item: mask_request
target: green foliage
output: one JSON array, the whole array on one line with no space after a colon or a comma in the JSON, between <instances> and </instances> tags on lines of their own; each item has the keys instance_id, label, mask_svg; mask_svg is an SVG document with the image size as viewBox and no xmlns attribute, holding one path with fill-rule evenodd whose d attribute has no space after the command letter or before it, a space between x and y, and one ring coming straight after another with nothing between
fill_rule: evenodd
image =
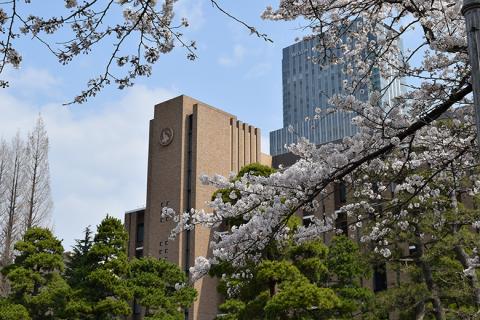
<instances>
[{"instance_id":1,"label":"green foliage","mask_svg":"<svg viewBox=\"0 0 480 320\"><path fill-rule=\"evenodd\" d=\"M49 230L35 227L28 230L23 239L14 246L18 254L14 263L1 271L9 281L12 290L8 297L0 299L0 320L98 320L117 319L131 314L131 304L134 296L137 302L144 307L146 320L180 320L184 318L183 310L191 305L196 297L196 290L186 285L186 275L175 265L164 260L158 260L151 258L128 260L126 248L128 236L120 220L107 216L97 228L97 232L93 240L90 228L86 228L84 238L77 241L70 256L66 257L67 267L64 273L63 248L60 241L54 237Z\"/></svg>"},{"instance_id":2,"label":"green foliage","mask_svg":"<svg viewBox=\"0 0 480 320\"><path fill-rule=\"evenodd\" d=\"M258 266L256 275L259 281L269 283L276 283L286 281L293 281L302 277L302 275L298 269L289 261L282 260L278 261L264 260Z\"/></svg>"},{"instance_id":3,"label":"green foliage","mask_svg":"<svg viewBox=\"0 0 480 320\"><path fill-rule=\"evenodd\" d=\"M18 313L18 317L27 319L25 311L27 311L30 318L33 320L65 319L65 310L71 290L68 285L62 277L61 273L64 269L63 256L63 248L60 241L54 237L50 231L42 228L35 227L28 229L22 240L15 244L15 249L18 253L14 263L6 268L2 271L6 276L10 283L11 287L11 292L7 301L3 303L2 308L9 305L14 305L12 312Z\"/></svg>"},{"instance_id":4,"label":"green foliage","mask_svg":"<svg viewBox=\"0 0 480 320\"><path fill-rule=\"evenodd\" d=\"M332 289L319 287L305 280L299 280L291 282L286 282L282 284L278 293L269 300L265 306L265 311L266 319L315 319L321 315L325 320L327 314L331 313L340 303L340 299Z\"/></svg>"},{"instance_id":5,"label":"green foliage","mask_svg":"<svg viewBox=\"0 0 480 320\"><path fill-rule=\"evenodd\" d=\"M328 280L329 274L328 266L324 264L329 251L325 245L318 241L310 241L312 242L307 242L301 245L291 247L289 254L290 258L301 273L313 283L320 284Z\"/></svg>"},{"instance_id":6,"label":"green foliage","mask_svg":"<svg viewBox=\"0 0 480 320\"><path fill-rule=\"evenodd\" d=\"M71 259L67 274L71 275L69 279L75 292L75 300L69 304L69 311L79 319L115 319L119 316L125 316L131 314L131 308L129 304L132 298L132 291L129 287L126 278L129 270L129 266L126 248L128 236L122 223L119 219L107 216L97 228L97 232L92 243L90 243L88 229L84 241L78 242ZM84 281L78 281L77 276L84 276Z\"/></svg>"},{"instance_id":7,"label":"green foliage","mask_svg":"<svg viewBox=\"0 0 480 320\"><path fill-rule=\"evenodd\" d=\"M216 317L219 319L226 320L236 320L238 319L237 315L239 314L243 314L245 312L246 304L242 301L235 299L230 299L225 302L219 306L220 315Z\"/></svg>"},{"instance_id":8,"label":"green foliage","mask_svg":"<svg viewBox=\"0 0 480 320\"><path fill-rule=\"evenodd\" d=\"M217 275L225 274L218 289L227 297L227 301L219 307L223 314L216 319L259 319L351 319L354 314L367 311L373 299L373 293L368 289L360 287L359 277L368 274L367 265L363 260L356 245L346 237L336 237L332 242L331 250L319 241L306 242L299 245L291 244L282 251L277 250L276 254L258 264L249 264L245 270L236 270L229 265L225 263L215 271ZM251 274L251 276L238 277L242 272Z\"/></svg>"},{"instance_id":9,"label":"green foliage","mask_svg":"<svg viewBox=\"0 0 480 320\"><path fill-rule=\"evenodd\" d=\"M90 268L90 264L88 258L88 254L93 244L92 233L90 227L87 227L84 232L84 238L80 240L76 240L76 244L72 249L72 254L67 258L66 267L65 277L70 286L75 287L79 287L86 277Z\"/></svg>"},{"instance_id":10,"label":"green foliage","mask_svg":"<svg viewBox=\"0 0 480 320\"><path fill-rule=\"evenodd\" d=\"M153 258L143 258L141 259L135 259L131 261L129 277L128 278L129 284L133 291L136 302L145 308L145 319L171 319L180 320L184 319L184 315L183 310L191 305L195 299L196 295L196 291L185 284L187 280L185 273L180 270L177 266L163 259L158 260Z\"/></svg>"},{"instance_id":11,"label":"green foliage","mask_svg":"<svg viewBox=\"0 0 480 320\"><path fill-rule=\"evenodd\" d=\"M14 304L12 303L7 299L1 299L0 297L0 320L29 320L31 319L29 315L28 310L23 306L18 304Z\"/></svg>"},{"instance_id":12,"label":"green foliage","mask_svg":"<svg viewBox=\"0 0 480 320\"><path fill-rule=\"evenodd\" d=\"M415 309L419 307L419 303L428 299L429 291L424 283L407 282L407 281L397 286L389 289L383 292L377 293L374 310L378 318L386 318L389 312L398 312L400 319L415 319Z\"/></svg>"},{"instance_id":13,"label":"green foliage","mask_svg":"<svg viewBox=\"0 0 480 320\"><path fill-rule=\"evenodd\" d=\"M228 262L221 262L209 271L212 276L222 277L218 289L227 299L220 307L221 314L216 318L225 320L236 319L242 320L271 319L350 319L353 313L368 310L374 294L368 289L360 288L359 277L368 275L368 266L360 255L358 246L345 237L338 237L333 240L331 250L318 240L297 245L289 238L286 246L280 247L273 241L263 249L261 263L248 263L244 269L238 271ZM268 176L275 172L272 168L258 164L250 164L241 169L233 181L238 180L247 173L259 176ZM223 202L234 204L241 196L240 192L232 188L217 190L211 198L221 197ZM298 216L294 215L286 222L290 230L294 230L303 222ZM238 225L244 222L242 217L228 220L227 225Z\"/></svg>"},{"instance_id":14,"label":"green foliage","mask_svg":"<svg viewBox=\"0 0 480 320\"><path fill-rule=\"evenodd\" d=\"M237 175L237 179L242 177L247 173L251 175L267 177L274 173L275 173L275 169L272 168L268 166L257 163L253 163L245 166L241 169Z\"/></svg>"},{"instance_id":15,"label":"green foliage","mask_svg":"<svg viewBox=\"0 0 480 320\"><path fill-rule=\"evenodd\" d=\"M356 285L360 285L356 281L361 277L368 277L369 267L365 259L362 259L358 245L344 236L340 236L333 239L328 249L327 268L333 273L337 280L339 286Z\"/></svg>"}]
</instances>

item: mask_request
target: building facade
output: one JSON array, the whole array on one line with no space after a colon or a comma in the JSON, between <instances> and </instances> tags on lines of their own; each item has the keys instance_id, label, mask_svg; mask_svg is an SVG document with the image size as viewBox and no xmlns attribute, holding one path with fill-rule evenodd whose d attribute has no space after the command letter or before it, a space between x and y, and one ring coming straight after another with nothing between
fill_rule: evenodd
<instances>
[{"instance_id":1,"label":"building facade","mask_svg":"<svg viewBox=\"0 0 480 320\"><path fill-rule=\"evenodd\" d=\"M154 117L150 122L146 208L125 212L125 225L129 234L128 257L148 256L166 259L178 265L187 272L194 263L195 257L209 255L209 244L212 234L210 229L198 227L191 231L184 231L174 240L169 240L170 233L176 223L161 216L162 207L170 207L179 212L189 211L191 208L206 209L206 202L210 200L214 191L212 187L201 184L199 177L204 174L210 175L219 174L227 176L231 172L237 172L244 166L251 163L259 163L271 165L271 157L261 153L261 134L259 129L240 121L234 116L189 97L183 95L155 105ZM213 320L217 314L217 308L221 301L216 289L217 281L208 276L194 283L199 296L193 306L184 314L187 320ZM141 319L141 309L135 306L133 319Z\"/></svg>"},{"instance_id":2,"label":"building facade","mask_svg":"<svg viewBox=\"0 0 480 320\"><path fill-rule=\"evenodd\" d=\"M340 111L323 115L319 119L315 119L315 108L325 109L330 108L328 101L333 95L344 93L343 84L344 80L348 80L348 76L342 71L346 66L342 63L328 65L318 64L313 61L318 55L315 49L318 43L316 38L301 41L283 49L282 68L283 110L283 128L270 132L270 154L273 156L288 152L285 146L296 142L299 137L305 137L312 143L321 144L338 140L356 133L356 128L352 123L353 113ZM372 90L378 90L382 88L388 88L383 96L383 104L389 106L393 99L402 93L402 84L400 79L384 79L379 72L375 72L370 80L370 87L364 86L355 91L356 98L362 101L367 101ZM341 57L342 51L337 48L332 54Z\"/></svg>"}]
</instances>

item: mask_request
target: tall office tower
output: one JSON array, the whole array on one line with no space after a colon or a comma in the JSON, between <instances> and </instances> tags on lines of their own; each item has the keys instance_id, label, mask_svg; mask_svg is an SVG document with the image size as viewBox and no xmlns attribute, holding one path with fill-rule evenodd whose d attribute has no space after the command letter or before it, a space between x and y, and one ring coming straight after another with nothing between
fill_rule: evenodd
<instances>
[{"instance_id":1,"label":"tall office tower","mask_svg":"<svg viewBox=\"0 0 480 320\"><path fill-rule=\"evenodd\" d=\"M125 216L125 224L129 234L129 257L149 256L166 259L178 265L187 272L194 263L196 257L210 255L209 242L212 236L210 229L198 227L191 231L184 231L174 240L168 240L175 223L161 216L162 207L170 207L181 213L193 208L209 210L206 205L215 190L209 186L202 185L198 178L203 174L211 175L218 174L226 176L231 172L237 172L245 165L257 162L271 166L271 158L261 153L261 130L240 121L232 115L186 96L181 96L155 105L154 116L150 123L146 208L127 212ZM218 282L208 276L194 284L198 292L198 297L192 308L186 311L186 320L210 320L215 318L220 300L216 287ZM141 319L141 308L135 305L133 319Z\"/></svg>"},{"instance_id":2,"label":"tall office tower","mask_svg":"<svg viewBox=\"0 0 480 320\"><path fill-rule=\"evenodd\" d=\"M287 152L286 145L296 142L299 137L306 137L311 143L320 144L334 141L355 134L357 128L350 122L355 115L353 113L337 111L315 119L315 108L329 109L328 101L333 95L344 93L343 81L349 78L343 72L344 64L319 65L312 62L311 58L319 55L314 49L317 43L318 39L306 39L283 49L282 69L283 105L283 128L270 132L270 153L273 157ZM377 71L370 81L371 87L375 90L388 87L383 97L383 102L386 106L391 103L393 98L402 93L401 80L383 79ZM369 87L365 86L356 90L355 97L364 102L370 97ZM338 56L342 54L338 48L334 53ZM288 126L293 126L293 132L289 132Z\"/></svg>"}]
</instances>

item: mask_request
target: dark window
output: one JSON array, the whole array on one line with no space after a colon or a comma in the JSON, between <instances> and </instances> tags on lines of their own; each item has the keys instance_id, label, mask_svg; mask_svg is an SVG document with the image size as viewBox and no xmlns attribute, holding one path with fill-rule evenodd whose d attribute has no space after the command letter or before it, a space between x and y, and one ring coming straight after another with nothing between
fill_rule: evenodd
<instances>
[{"instance_id":1,"label":"dark window","mask_svg":"<svg viewBox=\"0 0 480 320\"><path fill-rule=\"evenodd\" d=\"M312 218L314 217L312 213L310 212L304 211L303 214L303 224L304 226L308 226L312 224Z\"/></svg>"},{"instance_id":2,"label":"dark window","mask_svg":"<svg viewBox=\"0 0 480 320\"><path fill-rule=\"evenodd\" d=\"M347 191L346 187L344 183L340 183L339 188L339 199L341 204L345 204L347 201Z\"/></svg>"},{"instance_id":3,"label":"dark window","mask_svg":"<svg viewBox=\"0 0 480 320\"><path fill-rule=\"evenodd\" d=\"M410 244L409 247L409 255L412 256L416 254L417 250L416 245L412 244Z\"/></svg>"},{"instance_id":4,"label":"dark window","mask_svg":"<svg viewBox=\"0 0 480 320\"><path fill-rule=\"evenodd\" d=\"M138 303L137 299L135 299L134 302L134 313L135 315L139 315L141 312L141 307Z\"/></svg>"},{"instance_id":5,"label":"dark window","mask_svg":"<svg viewBox=\"0 0 480 320\"><path fill-rule=\"evenodd\" d=\"M335 222L335 228L342 231L342 235L347 236L348 236L348 227L347 214L344 212L340 212Z\"/></svg>"},{"instance_id":6,"label":"dark window","mask_svg":"<svg viewBox=\"0 0 480 320\"><path fill-rule=\"evenodd\" d=\"M139 258L143 257L143 249L136 249L135 253L135 257L139 259Z\"/></svg>"},{"instance_id":7,"label":"dark window","mask_svg":"<svg viewBox=\"0 0 480 320\"><path fill-rule=\"evenodd\" d=\"M379 265L374 266L373 285L374 292L376 292L383 291L387 289L387 279L386 264L384 263Z\"/></svg>"},{"instance_id":8,"label":"dark window","mask_svg":"<svg viewBox=\"0 0 480 320\"><path fill-rule=\"evenodd\" d=\"M137 223L136 239L137 243L142 243L144 239L144 223L139 223L138 225Z\"/></svg>"},{"instance_id":9,"label":"dark window","mask_svg":"<svg viewBox=\"0 0 480 320\"><path fill-rule=\"evenodd\" d=\"M313 223L310 217L306 217L308 218L303 218L303 226L307 227L311 225Z\"/></svg>"}]
</instances>

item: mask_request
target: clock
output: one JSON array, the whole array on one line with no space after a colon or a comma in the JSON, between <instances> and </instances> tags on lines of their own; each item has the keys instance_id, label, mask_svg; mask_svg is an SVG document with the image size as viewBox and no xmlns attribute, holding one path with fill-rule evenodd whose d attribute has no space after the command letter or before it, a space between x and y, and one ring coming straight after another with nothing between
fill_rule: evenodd
<instances>
[{"instance_id":1,"label":"clock","mask_svg":"<svg viewBox=\"0 0 480 320\"><path fill-rule=\"evenodd\" d=\"M173 141L174 133L173 129L168 127L167 128L163 128L160 133L159 142L161 146L167 146Z\"/></svg>"}]
</instances>

